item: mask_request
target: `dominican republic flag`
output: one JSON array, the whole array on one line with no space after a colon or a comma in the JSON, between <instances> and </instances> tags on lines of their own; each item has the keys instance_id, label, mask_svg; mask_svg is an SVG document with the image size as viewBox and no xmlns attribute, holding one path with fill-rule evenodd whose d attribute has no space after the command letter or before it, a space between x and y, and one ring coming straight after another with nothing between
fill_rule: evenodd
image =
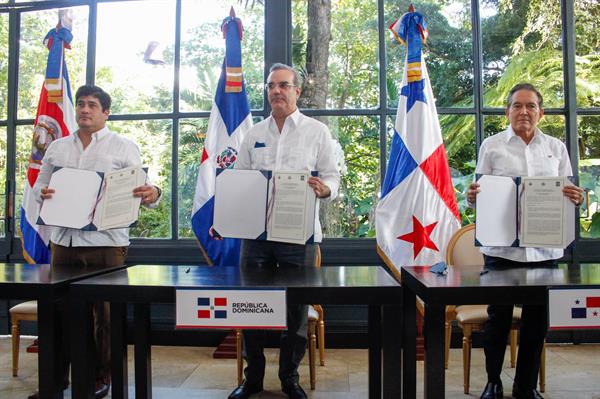
<instances>
[{"instance_id":1,"label":"dominican republic flag","mask_svg":"<svg viewBox=\"0 0 600 399\"><path fill-rule=\"evenodd\" d=\"M548 290L549 324L549 329L571 329L578 328L583 329L600 328L600 289L592 289L585 286L580 288L552 288Z\"/></svg>"},{"instance_id":2,"label":"dominican republic flag","mask_svg":"<svg viewBox=\"0 0 600 399\"><path fill-rule=\"evenodd\" d=\"M20 217L20 227L24 258L30 263L50 263L50 255L49 244L51 227L37 225L39 210L39 204L33 196L32 189L37 179L45 152L51 142L68 135L77 128L65 58L65 48L69 48L73 37L68 24L62 21L70 21L61 10L59 24L46 35L44 43L49 50L45 79L41 92L33 131L32 146Z\"/></svg>"},{"instance_id":3,"label":"dominican republic flag","mask_svg":"<svg viewBox=\"0 0 600 399\"><path fill-rule=\"evenodd\" d=\"M381 191L381 199L376 210L376 228L378 252L389 266L399 271L402 266L419 265L430 265L445 260L446 246L451 236L460 226L460 219L433 95L422 52L422 45L428 34L423 16L415 11L411 4L409 11L389 27L397 39L407 47L407 55L389 159L384 182Z\"/></svg>"},{"instance_id":4,"label":"dominican republic flag","mask_svg":"<svg viewBox=\"0 0 600 399\"><path fill-rule=\"evenodd\" d=\"M240 240L228 238L221 240L215 240L209 236L209 230L213 224L213 217L216 168L233 168L238 155L239 148L247 131L252 127L252 119L243 78L241 52L241 42L243 30L240 19L236 18L232 8L229 16L223 22L221 27L226 43L226 53L216 93L209 120L207 133L201 158L192 213L192 228L205 254L213 265L232 265L237 266L239 262Z\"/></svg>"}]
</instances>

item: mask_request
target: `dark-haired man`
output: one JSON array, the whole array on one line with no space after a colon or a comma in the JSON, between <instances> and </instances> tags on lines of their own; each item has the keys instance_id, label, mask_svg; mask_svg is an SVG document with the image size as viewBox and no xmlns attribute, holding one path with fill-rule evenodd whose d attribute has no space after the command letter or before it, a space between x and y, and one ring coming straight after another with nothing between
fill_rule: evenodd
<instances>
[{"instance_id":1,"label":"dark-haired man","mask_svg":"<svg viewBox=\"0 0 600 399\"><path fill-rule=\"evenodd\" d=\"M508 96L505 113L511 124L505 131L483 140L475 173L508 176L572 176L572 168L566 146L559 140L543 133L537 128L537 124L544 115L542 94L532 85L525 82L512 88ZM545 305L531 305L523 304L518 359L512 393L515 399L538 399L542 397L536 389L542 350L547 330L547 309ZM508 337L512 322L513 305L489 305L488 310L489 317L484 329L484 346L488 382L480 399L498 399L503 397L503 389L500 377ZM482 247L481 251L484 255L484 262L487 269L556 267L557 261L564 254L561 248L538 248ZM568 186L563 189L563 194L578 206L583 200L582 189L575 186ZM467 193L467 201L473 205L480 190L478 183L471 183Z\"/></svg>"},{"instance_id":2,"label":"dark-haired man","mask_svg":"<svg viewBox=\"0 0 600 399\"><path fill-rule=\"evenodd\" d=\"M48 186L52 172L55 167L67 167L104 172L108 172L142 164L138 147L134 142L111 131L105 125L110 113L111 97L98 86L86 85L79 88L76 93L76 118L78 129L72 134L51 143L46 152L38 178L34 187L34 194L39 201L51 198L55 190ZM51 264L95 269L110 268L124 264L129 242L129 229L125 228L100 231L87 231L69 228L54 227L51 236ZM102 398L108 394L110 382L110 358L108 305L98 302L94 308L94 327L97 357L96 362L96 398ZM64 372L64 387L69 385L69 324L68 315L61 308L63 347L56 350L62 350L65 355ZM131 195L140 197L143 205L152 207L157 205L161 193L158 187L147 184L135 189ZM39 396L37 392L28 397L34 399Z\"/></svg>"}]
</instances>

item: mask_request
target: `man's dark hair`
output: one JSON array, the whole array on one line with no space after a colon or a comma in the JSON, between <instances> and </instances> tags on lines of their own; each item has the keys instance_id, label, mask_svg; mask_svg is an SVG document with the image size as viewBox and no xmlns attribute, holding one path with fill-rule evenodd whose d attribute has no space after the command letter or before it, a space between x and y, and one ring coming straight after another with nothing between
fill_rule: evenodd
<instances>
[{"instance_id":1,"label":"man's dark hair","mask_svg":"<svg viewBox=\"0 0 600 399\"><path fill-rule=\"evenodd\" d=\"M79 87L76 93L76 103L80 97L88 96L92 96L96 98L100 103L103 111L110 110L111 104L111 98L109 94L104 91L104 90L97 86L91 85L84 85Z\"/></svg>"},{"instance_id":2,"label":"man's dark hair","mask_svg":"<svg viewBox=\"0 0 600 399\"><path fill-rule=\"evenodd\" d=\"M535 93L538 98L538 104L539 108L543 108L543 97L541 93L537 89L535 86L529 83L519 83L512 88L509 93L507 99L507 108L510 108L512 104L512 98L515 93L520 90L527 90Z\"/></svg>"}]
</instances>

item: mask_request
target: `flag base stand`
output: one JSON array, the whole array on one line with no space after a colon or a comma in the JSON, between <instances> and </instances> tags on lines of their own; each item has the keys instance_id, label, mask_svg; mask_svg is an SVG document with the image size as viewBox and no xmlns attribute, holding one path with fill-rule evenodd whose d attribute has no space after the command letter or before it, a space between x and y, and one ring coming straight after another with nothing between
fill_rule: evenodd
<instances>
[{"instance_id":1,"label":"flag base stand","mask_svg":"<svg viewBox=\"0 0 600 399\"><path fill-rule=\"evenodd\" d=\"M33 343L28 346L27 345L26 352L29 353L38 353L38 339L36 338Z\"/></svg>"},{"instance_id":2,"label":"flag base stand","mask_svg":"<svg viewBox=\"0 0 600 399\"><path fill-rule=\"evenodd\" d=\"M236 346L236 333L232 329L225 337L222 342L218 345L213 354L214 359L237 359Z\"/></svg>"}]
</instances>

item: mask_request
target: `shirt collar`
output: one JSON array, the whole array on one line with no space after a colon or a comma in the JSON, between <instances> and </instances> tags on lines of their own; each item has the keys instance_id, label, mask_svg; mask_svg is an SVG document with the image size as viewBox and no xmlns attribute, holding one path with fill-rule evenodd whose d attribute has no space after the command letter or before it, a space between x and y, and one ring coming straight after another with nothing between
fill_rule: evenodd
<instances>
[{"instance_id":1,"label":"shirt collar","mask_svg":"<svg viewBox=\"0 0 600 399\"><path fill-rule=\"evenodd\" d=\"M296 110L292 113L286 117L286 119L284 123L284 125L290 121L291 121L292 125L292 127L296 127L298 125L301 114L298 108L296 108ZM275 121L271 113L271 118L270 125L276 128L277 130Z\"/></svg>"},{"instance_id":2,"label":"shirt collar","mask_svg":"<svg viewBox=\"0 0 600 399\"><path fill-rule=\"evenodd\" d=\"M507 143L512 139L514 139L519 138L514 131L511 125L509 125L505 132L505 142ZM530 143L540 140L541 136L542 133L540 129L536 127L534 131L534 136Z\"/></svg>"},{"instance_id":3,"label":"shirt collar","mask_svg":"<svg viewBox=\"0 0 600 399\"><path fill-rule=\"evenodd\" d=\"M92 134L92 142L98 141L103 139L103 138L107 136L108 132L108 130L107 126L104 126L103 128L96 132ZM77 130L73 135L76 141L80 141L79 134L79 130Z\"/></svg>"}]
</instances>

